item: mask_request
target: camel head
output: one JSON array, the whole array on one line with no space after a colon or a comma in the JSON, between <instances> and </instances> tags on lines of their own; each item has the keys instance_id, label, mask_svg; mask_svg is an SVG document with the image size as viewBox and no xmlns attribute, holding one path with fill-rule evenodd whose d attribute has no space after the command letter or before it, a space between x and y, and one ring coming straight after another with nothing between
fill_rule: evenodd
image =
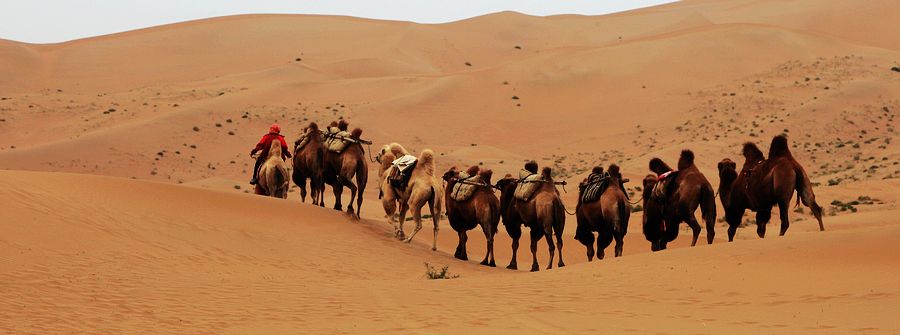
<instances>
[{"instance_id":1,"label":"camel head","mask_svg":"<svg viewBox=\"0 0 900 335\"><path fill-rule=\"evenodd\" d=\"M724 184L726 182L731 183L736 179L737 175L736 167L736 163L729 159L730 158L725 158L718 163L718 168L720 179Z\"/></svg>"},{"instance_id":2,"label":"camel head","mask_svg":"<svg viewBox=\"0 0 900 335\"><path fill-rule=\"evenodd\" d=\"M486 169L479 172L478 171L479 177L480 175L482 179L485 184L490 185L493 172L491 169Z\"/></svg>"},{"instance_id":3,"label":"camel head","mask_svg":"<svg viewBox=\"0 0 900 335\"><path fill-rule=\"evenodd\" d=\"M379 153L376 155L375 160L380 163L382 162L382 158L386 152L387 153L389 150L389 145L384 145Z\"/></svg>"},{"instance_id":4,"label":"camel head","mask_svg":"<svg viewBox=\"0 0 900 335\"><path fill-rule=\"evenodd\" d=\"M516 183L517 179L512 176L511 174L507 174L502 178L498 180L495 184L495 188L500 189L502 191L504 191L511 187L510 186L514 187Z\"/></svg>"},{"instance_id":5,"label":"camel head","mask_svg":"<svg viewBox=\"0 0 900 335\"><path fill-rule=\"evenodd\" d=\"M448 171L443 174L442 179L449 182L451 179L459 176L459 172L457 168L454 166L455 167L451 167Z\"/></svg>"},{"instance_id":6,"label":"camel head","mask_svg":"<svg viewBox=\"0 0 900 335\"><path fill-rule=\"evenodd\" d=\"M690 150L685 150L681 151L677 167L680 171L688 168L694 166L694 157L695 159L694 153Z\"/></svg>"},{"instance_id":7,"label":"camel head","mask_svg":"<svg viewBox=\"0 0 900 335\"><path fill-rule=\"evenodd\" d=\"M338 121L337 126L339 130L343 131L347 131L349 125L350 124L345 120L342 119Z\"/></svg>"}]
</instances>

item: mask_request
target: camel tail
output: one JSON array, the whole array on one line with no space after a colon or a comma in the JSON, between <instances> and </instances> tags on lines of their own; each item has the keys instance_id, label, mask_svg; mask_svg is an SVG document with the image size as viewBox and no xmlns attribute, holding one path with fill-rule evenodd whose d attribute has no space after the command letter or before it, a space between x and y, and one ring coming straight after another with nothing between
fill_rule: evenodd
<instances>
[{"instance_id":1,"label":"camel tail","mask_svg":"<svg viewBox=\"0 0 900 335\"><path fill-rule=\"evenodd\" d=\"M785 135L779 135L774 137L771 143L769 151L769 159L785 156L791 156L791 152L790 152L787 139Z\"/></svg>"},{"instance_id":2,"label":"camel tail","mask_svg":"<svg viewBox=\"0 0 900 335\"><path fill-rule=\"evenodd\" d=\"M277 164L275 168L274 173L268 174L267 186L270 196L277 196L279 191L284 187L284 184L288 183L288 178L289 174L284 164Z\"/></svg>"},{"instance_id":3,"label":"camel tail","mask_svg":"<svg viewBox=\"0 0 900 335\"><path fill-rule=\"evenodd\" d=\"M798 193L798 201L802 201L805 206L809 207L819 224L820 231L825 231L822 219L822 208L817 204L810 180L804 169L797 164L795 164L796 182L795 188Z\"/></svg>"},{"instance_id":4,"label":"camel tail","mask_svg":"<svg viewBox=\"0 0 900 335\"><path fill-rule=\"evenodd\" d=\"M417 166L422 167L426 174L430 176L434 176L435 167L434 156L434 152L430 149L424 149L420 154L418 160Z\"/></svg>"},{"instance_id":5,"label":"camel tail","mask_svg":"<svg viewBox=\"0 0 900 335\"><path fill-rule=\"evenodd\" d=\"M701 205L702 219L708 228L714 225L716 220L716 214L715 193L710 184L706 184L702 186L700 204Z\"/></svg>"}]
</instances>

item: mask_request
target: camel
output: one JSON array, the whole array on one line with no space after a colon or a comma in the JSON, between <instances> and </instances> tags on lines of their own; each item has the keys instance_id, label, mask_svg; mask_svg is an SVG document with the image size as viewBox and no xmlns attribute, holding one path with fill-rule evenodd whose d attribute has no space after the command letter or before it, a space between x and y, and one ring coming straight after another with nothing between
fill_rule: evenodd
<instances>
[{"instance_id":1,"label":"camel","mask_svg":"<svg viewBox=\"0 0 900 335\"><path fill-rule=\"evenodd\" d=\"M455 185L459 182L467 182L459 180L460 174L455 167L445 173L442 178L447 182L446 191L446 210L450 225L459 234L459 242L454 257L463 260L468 260L466 246L468 237L466 232L480 225L487 241L487 250L484 260L479 264L495 267L496 265L494 257L493 244L500 218L500 203L493 190L491 182L492 170L480 170L478 166L471 166L466 173L470 176L480 175L482 185L471 185L477 188L468 200L459 202L450 197Z\"/></svg>"},{"instance_id":2,"label":"camel","mask_svg":"<svg viewBox=\"0 0 900 335\"><path fill-rule=\"evenodd\" d=\"M595 252L593 246L595 239L594 232L599 233L596 239L597 245L597 260L602 260L605 255L605 250L615 238L615 257L621 257L624 245L623 239L626 234L631 211L631 206L621 185L622 178L618 166L614 164L609 166L607 186L598 200L587 203L582 202L583 188L580 188L578 203L576 210L576 218L578 223L575 238L585 245L588 259L592 261ZM603 175L603 167L594 167L593 174Z\"/></svg>"},{"instance_id":3,"label":"camel","mask_svg":"<svg viewBox=\"0 0 900 335\"><path fill-rule=\"evenodd\" d=\"M305 130L306 142L303 147L299 147L301 139L298 139L294 144L294 155L292 161L293 171L292 180L300 189L301 200L305 203L307 194L306 185L307 178L310 180L310 188L311 198L313 205L324 206L324 192L325 188L322 173L325 151L321 134L318 126L315 122L311 122Z\"/></svg>"},{"instance_id":4,"label":"camel","mask_svg":"<svg viewBox=\"0 0 900 335\"><path fill-rule=\"evenodd\" d=\"M367 183L368 173L368 164L365 157L365 152L362 144L358 142L362 133L362 129L356 128L351 131L351 139L357 142L352 142L340 153L325 150L323 177L324 182L332 186L335 199L334 210L342 210L341 195L345 186L351 190L351 196L348 206L347 213L358 219L360 214L361 206L363 199L362 195ZM337 126L342 130L347 129L348 123L341 119ZM356 210L354 211L354 200L356 200ZM352 182L355 176L357 183Z\"/></svg>"},{"instance_id":5,"label":"camel","mask_svg":"<svg viewBox=\"0 0 900 335\"><path fill-rule=\"evenodd\" d=\"M434 227L434 237L432 250L436 250L437 240L442 203L442 183L435 176L434 152L428 148L421 152L416 164L410 172L410 177L402 188L395 187L387 177L383 179L381 188L384 192L382 202L388 221L395 227L395 237L409 244L422 227L422 208L427 204L431 214ZM407 237L404 231L404 224L407 212L412 208L412 215L416 225L414 231ZM394 223L393 215L397 210L399 204L399 222Z\"/></svg>"},{"instance_id":6,"label":"camel","mask_svg":"<svg viewBox=\"0 0 900 335\"><path fill-rule=\"evenodd\" d=\"M644 178L643 204L644 212L643 232L647 240L651 242L651 251L665 250L667 244L677 238L680 222L686 222L691 228L693 233L691 246L695 246L699 236L701 228L694 214L699 206L702 213L702 218L706 225L708 244L712 244L715 236L714 228L716 216L716 209L714 192L710 184L694 163L694 153L689 150L683 150L678 161L678 171L674 170L658 158L653 158L649 164L650 169L658 176L649 175ZM659 198L654 195L653 189L663 177L668 178L665 189L660 192L665 194L664 198Z\"/></svg>"},{"instance_id":7,"label":"camel","mask_svg":"<svg viewBox=\"0 0 900 335\"><path fill-rule=\"evenodd\" d=\"M381 152L377 155L375 159L380 165L378 172L379 182L378 180L379 186L383 185L384 179L387 178L386 171L392 167L392 163L395 159L410 154L403 146L395 142L383 146ZM382 199L384 194L384 189L379 188L379 199Z\"/></svg>"},{"instance_id":8,"label":"camel","mask_svg":"<svg viewBox=\"0 0 900 335\"><path fill-rule=\"evenodd\" d=\"M280 141L272 141L266 161L260 166L259 179L255 189L255 194L264 195L286 199L289 187L289 172L286 164L282 158L282 150Z\"/></svg>"},{"instance_id":9,"label":"camel","mask_svg":"<svg viewBox=\"0 0 900 335\"><path fill-rule=\"evenodd\" d=\"M555 254L555 246L559 252L558 268L565 266L562 256L562 249L563 245L562 236L565 224L565 209L553 181L550 167L545 167L541 172L543 180L533 196L527 201L516 199L514 195L518 180L509 175L498 181L496 185L501 191L500 205L501 215L506 229L513 240L512 245L512 259L507 269L517 269L517 250L522 232L520 227L524 224L529 227L531 232L531 250L533 257L532 272L539 270L537 255L537 244L542 238L546 237L550 255L550 259L546 268L551 270ZM556 237L556 247L552 239L554 233ZM533 168L536 172L536 163Z\"/></svg>"},{"instance_id":10,"label":"camel","mask_svg":"<svg viewBox=\"0 0 900 335\"><path fill-rule=\"evenodd\" d=\"M718 165L720 179L719 194L720 200L725 210L725 217L728 224L728 239L732 241L742 220L743 214L747 209L756 212L757 233L760 238L765 238L766 225L770 219L772 208L778 205L781 223L780 236L784 235L789 227L789 211L790 201L795 190L797 191L797 207L801 202L809 208L817 219L820 231L824 231L822 216L822 208L817 204L809 178L802 166L796 161L789 150L786 136L780 135L774 137L771 143L767 160L756 144L750 142L744 143L742 151L745 161L740 173L736 173L736 163L727 158L722 160Z\"/></svg>"}]
</instances>

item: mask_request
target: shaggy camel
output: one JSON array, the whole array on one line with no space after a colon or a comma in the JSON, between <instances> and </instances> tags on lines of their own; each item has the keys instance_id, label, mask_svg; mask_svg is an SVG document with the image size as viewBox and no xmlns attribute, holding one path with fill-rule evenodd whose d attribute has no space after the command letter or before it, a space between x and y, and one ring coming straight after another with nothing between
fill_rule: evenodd
<instances>
[{"instance_id":1,"label":"shaggy camel","mask_svg":"<svg viewBox=\"0 0 900 335\"><path fill-rule=\"evenodd\" d=\"M272 141L266 161L262 164L258 175L259 177L255 190L256 194L282 198L286 199L289 187L289 174L287 165L282 158L282 150L280 141Z\"/></svg>"},{"instance_id":2,"label":"shaggy camel","mask_svg":"<svg viewBox=\"0 0 900 335\"><path fill-rule=\"evenodd\" d=\"M744 144L742 151L745 161L740 173L736 173L736 163L726 158L718 164L720 179L719 194L720 200L725 210L725 218L729 225L728 232L729 241L733 240L735 233L741 222L743 214L747 209L756 212L757 233L762 239L765 235L766 226L771 217L772 207L778 205L781 223L780 235L784 235L789 227L789 207L794 191L798 192L797 207L801 203L810 208L818 222L820 231L825 231L822 219L822 208L817 204L809 178L802 166L794 159L788 147L787 138L782 134L772 139L767 160L756 144L748 142Z\"/></svg>"},{"instance_id":3,"label":"shaggy camel","mask_svg":"<svg viewBox=\"0 0 900 335\"><path fill-rule=\"evenodd\" d=\"M701 208L703 220L706 224L708 244L712 244L715 233L714 227L716 216L716 210L714 192L710 184L705 177L694 164L694 153L689 150L683 150L678 161L678 171L675 171L659 158L654 158L649 162L650 169L658 176L648 175L644 180L643 202L644 214L643 231L647 240L651 242L651 251L665 250L667 244L677 238L680 222L687 222L691 228L693 233L691 246L695 246L699 236L701 228L694 214L697 208ZM666 188L659 193L664 193L664 198L659 198L654 195L653 189L663 176L667 176Z\"/></svg>"},{"instance_id":4,"label":"shaggy camel","mask_svg":"<svg viewBox=\"0 0 900 335\"><path fill-rule=\"evenodd\" d=\"M565 224L565 209L552 179L550 167L545 167L542 171L542 181L533 195L527 202L515 198L514 194L518 180L509 175L498 181L496 186L501 190L500 211L506 229L513 240L512 245L512 259L507 268L512 269L517 269L517 262L516 258L519 241L522 233L521 228L523 224L529 227L531 232L531 250L533 257L532 271L538 271L539 267L536 254L537 250L537 243L546 236L550 257L547 269L551 269L555 255L556 247L559 252L559 267L565 266L562 255L563 240L562 235ZM555 247L552 237L556 234L556 245ZM536 170L536 163L533 169Z\"/></svg>"},{"instance_id":5,"label":"shaggy camel","mask_svg":"<svg viewBox=\"0 0 900 335\"><path fill-rule=\"evenodd\" d=\"M467 174L471 176L478 175L482 178L479 185L469 184L477 188L468 200L458 202L451 197L454 187L457 183L466 181L460 181L459 171L454 167L444 174L443 178L447 183L445 198L447 215L451 226L459 234L459 242L454 257L463 260L468 260L466 246L468 237L466 232L480 225L487 241L487 250L484 260L479 264L496 267L494 256L493 243L500 219L500 203L493 190L491 182L492 170L480 170L478 166L469 167Z\"/></svg>"},{"instance_id":6,"label":"shaggy camel","mask_svg":"<svg viewBox=\"0 0 900 335\"><path fill-rule=\"evenodd\" d=\"M378 172L378 185L381 186L387 177L386 173L388 169L390 169L394 160L399 157L402 157L409 154L407 150L403 146L395 142L383 146L381 152L377 155L375 159L380 165ZM384 188L379 188L379 199L382 199L384 194Z\"/></svg>"},{"instance_id":7,"label":"shaggy camel","mask_svg":"<svg viewBox=\"0 0 900 335\"><path fill-rule=\"evenodd\" d=\"M338 153L329 150L325 151L324 162L323 179L325 183L332 185L335 198L334 210L342 210L341 195L345 186L351 190L351 196L348 205L347 213L358 219L360 214L361 206L368 176L368 166L362 144L358 142L362 133L362 129L356 128L351 131L351 143L342 151ZM342 119L337 125L342 130L347 129L348 124ZM356 212L353 204L356 199ZM353 179L355 175L356 181L354 185Z\"/></svg>"},{"instance_id":8,"label":"shaggy camel","mask_svg":"<svg viewBox=\"0 0 900 335\"><path fill-rule=\"evenodd\" d=\"M396 237L409 243L422 228L422 208L427 204L431 214L434 227L434 237L432 250L436 250L442 202L442 183L435 176L434 152L428 148L421 152L416 164L410 172L410 176L406 184L399 188L394 186L388 178L383 179L381 188L384 192L382 202L388 220L394 225ZM411 209L416 226L413 232L407 237L404 231L404 224L407 212ZM397 210L399 203L399 223L393 223L393 215Z\"/></svg>"},{"instance_id":9,"label":"shaggy camel","mask_svg":"<svg viewBox=\"0 0 900 335\"><path fill-rule=\"evenodd\" d=\"M580 187L578 202L576 209L577 228L575 238L585 245L588 259L591 262L595 253L593 245L595 239L594 232L598 233L596 238L597 246L597 259L602 260L605 256L605 250L615 238L616 243L615 250L615 258L622 255L624 243L623 239L626 234L631 211L631 206L621 185L622 179L618 166L614 164L609 166L607 186L598 200L586 203L581 202L584 189ZM599 175L603 175L603 167L595 167L593 173Z\"/></svg>"},{"instance_id":10,"label":"shaggy camel","mask_svg":"<svg viewBox=\"0 0 900 335\"><path fill-rule=\"evenodd\" d=\"M306 142L302 147L298 147L301 141L299 138L294 144L294 154L292 162L293 169L292 180L300 189L301 200L305 203L307 194L306 185L307 178L310 180L310 188L311 198L313 205L324 206L324 192L325 188L322 173L325 151L321 134L318 126L315 122L311 122L305 130Z\"/></svg>"}]
</instances>

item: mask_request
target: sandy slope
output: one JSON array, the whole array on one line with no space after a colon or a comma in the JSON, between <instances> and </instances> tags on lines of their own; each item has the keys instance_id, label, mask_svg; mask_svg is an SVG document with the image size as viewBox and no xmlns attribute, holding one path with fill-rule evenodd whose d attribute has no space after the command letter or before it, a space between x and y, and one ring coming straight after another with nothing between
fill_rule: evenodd
<instances>
[{"instance_id":1,"label":"sandy slope","mask_svg":"<svg viewBox=\"0 0 900 335\"><path fill-rule=\"evenodd\" d=\"M897 212L900 151L896 145L896 115L900 107L900 74L889 70L900 63L900 3L889 0L856 1L692 0L612 15L533 17L508 11L445 24L429 25L328 16L252 15L200 20L50 45L36 45L0 40L0 208L1 330L9 332L142 332L152 329L202 333L315 332L447 332L454 330L553 332L568 330L705 333L736 329L746 332L892 332L898 325L887 315L898 301ZM438 170L480 164L495 170L495 176L517 172L523 160L535 159L571 183L578 183L594 165L620 164L633 192L653 156L674 164L681 149L694 149L700 169L717 186L716 162L725 157L738 160L740 143L753 140L766 150L772 135L788 132L793 152L811 175L820 204L826 206L826 233L818 233L809 214L793 212L789 236L758 241L752 229L742 229L735 244L725 244L722 225L715 245L686 250L686 229L669 252L650 255L640 229L640 213L633 215L624 258L586 265L583 247L573 240L575 218L569 217L564 256L569 268L535 275L482 267L450 258L457 239L444 220L437 253L430 252L430 224L411 247L391 240L373 182L366 188L362 222L355 223L334 212L298 204L296 189L288 202L245 196L251 163L246 153L273 121L281 123L290 140L308 121L326 122L345 117L378 145L398 140L413 151L436 149ZM439 282L422 280L423 261L449 265L464 278ZM484 254L484 237L472 230L468 255L477 262ZM510 240L501 229L496 244L498 263L507 264ZM856 205L857 214L830 205L833 201L850 202L861 197L875 198L874 204ZM562 197L574 209L576 187ZM526 239L519 253L523 265L529 260ZM547 256L544 244L538 248L543 263Z\"/></svg>"},{"instance_id":2,"label":"sandy slope","mask_svg":"<svg viewBox=\"0 0 900 335\"><path fill-rule=\"evenodd\" d=\"M572 265L560 270L531 275L487 268L450 259L447 244L440 253L431 253L425 245L402 245L390 239L382 222L353 222L336 213L275 200L147 182L80 175L2 171L0 178L2 264L0 268L2 331L13 333L116 333L154 330L167 333L356 332L440 333L453 331L512 332L604 331L609 332L714 333L719 331L805 333L888 332L898 326L891 308L900 302L898 243L900 226L890 224L821 233L795 232L785 238L746 241L654 254L644 253L596 263ZM444 281L424 281L422 263L447 264L462 278ZM839 226L852 218L828 222Z\"/></svg>"}]
</instances>

